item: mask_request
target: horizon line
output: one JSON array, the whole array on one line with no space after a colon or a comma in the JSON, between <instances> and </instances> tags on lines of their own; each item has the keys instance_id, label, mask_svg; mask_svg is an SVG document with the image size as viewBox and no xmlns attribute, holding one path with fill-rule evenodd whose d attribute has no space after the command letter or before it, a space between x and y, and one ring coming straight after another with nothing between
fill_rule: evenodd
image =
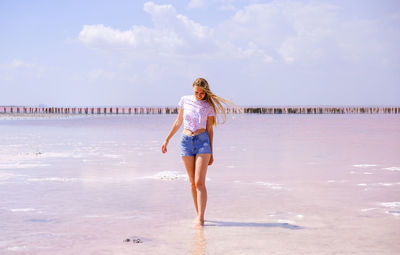
<instances>
[{"instance_id":1,"label":"horizon line","mask_svg":"<svg viewBox=\"0 0 400 255\"><path fill-rule=\"evenodd\" d=\"M103 107L110 108L168 108L178 108L178 106L172 105L67 105L63 106L49 105L39 104L41 105L0 105L0 107L20 107L43 108L105 108ZM292 105L236 105L240 108L277 108L300 107L318 107L322 108L329 107L340 107L338 108L348 107L400 107L400 104L396 105L390 105L376 104L366 105L368 104L362 105L363 104L355 105L345 105L341 104L333 105L310 105L300 104L296 105L294 104ZM226 107L229 108L236 108L234 107Z\"/></svg>"}]
</instances>

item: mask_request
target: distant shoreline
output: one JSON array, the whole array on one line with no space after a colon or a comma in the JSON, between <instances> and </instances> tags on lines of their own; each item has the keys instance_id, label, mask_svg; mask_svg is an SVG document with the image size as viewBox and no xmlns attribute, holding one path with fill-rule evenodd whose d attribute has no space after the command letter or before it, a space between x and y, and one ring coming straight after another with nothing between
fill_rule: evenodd
<instances>
[{"instance_id":1,"label":"distant shoreline","mask_svg":"<svg viewBox=\"0 0 400 255\"><path fill-rule=\"evenodd\" d=\"M178 107L36 107L14 106L0 106L0 116L9 115L17 115L21 114L28 115L53 115L67 116L72 115L113 115L146 114L178 114ZM400 114L400 107L357 107L353 106L345 107L325 107L289 106L287 107L240 107L239 109L231 108L226 109L228 113L262 114Z\"/></svg>"}]
</instances>

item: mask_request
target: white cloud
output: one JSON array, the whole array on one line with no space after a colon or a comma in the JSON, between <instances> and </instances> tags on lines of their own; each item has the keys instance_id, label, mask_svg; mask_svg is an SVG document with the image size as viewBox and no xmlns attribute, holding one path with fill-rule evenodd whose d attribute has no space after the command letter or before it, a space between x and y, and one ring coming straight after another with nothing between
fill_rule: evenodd
<instances>
[{"instance_id":1,"label":"white cloud","mask_svg":"<svg viewBox=\"0 0 400 255\"><path fill-rule=\"evenodd\" d=\"M102 24L97 25L85 25L79 35L79 40L89 47L103 49L123 49L155 51L168 52L183 44L183 41L172 31L160 29L161 30L152 29L141 26L133 26L130 30L124 31L107 27Z\"/></svg>"},{"instance_id":2,"label":"white cloud","mask_svg":"<svg viewBox=\"0 0 400 255\"><path fill-rule=\"evenodd\" d=\"M140 52L144 50L163 55L201 54L208 52L216 47L213 39L212 30L193 21L181 14L177 14L175 8L170 5L157 5L152 2L148 2L144 4L144 10L151 15L154 24L153 28L141 26L133 26L130 30L123 31L102 25L104 24L92 25L85 25L79 34L79 40L89 47L94 48L106 49L113 48L127 48L133 51Z\"/></svg>"},{"instance_id":3,"label":"white cloud","mask_svg":"<svg viewBox=\"0 0 400 255\"><path fill-rule=\"evenodd\" d=\"M311 3L309 4L290 1L275 1L265 4L256 4L250 5L236 12L234 16L222 24L219 29L222 35L232 42L237 45L242 45L250 41L252 41L261 47L260 49L277 59L280 59L287 63L292 63L295 61L301 61L307 58L317 58L321 57L321 45L318 44L325 39L331 32L334 19L335 8L331 5Z\"/></svg>"},{"instance_id":4,"label":"white cloud","mask_svg":"<svg viewBox=\"0 0 400 255\"><path fill-rule=\"evenodd\" d=\"M237 51L238 54L237 57L246 58L252 58L259 59L264 62L266 63L270 63L274 61L273 57L272 57L265 53L266 52L262 50L252 41L248 43L247 48L244 49L238 48Z\"/></svg>"},{"instance_id":5,"label":"white cloud","mask_svg":"<svg viewBox=\"0 0 400 255\"><path fill-rule=\"evenodd\" d=\"M273 1L268 3L249 5L239 10L231 17L214 29L219 38L223 38L237 48L243 48L251 42L258 46L258 51L270 56L277 62L282 62L288 64L295 64L318 65L322 62L331 62L346 61L361 62L367 60L378 61L383 60L384 56L390 59L391 64L397 61L390 53L397 47L395 41L400 43L398 29L395 25L396 15L392 15L388 17L383 17L379 20L375 19L364 20L351 15L346 15L343 9L333 5L321 2Z\"/></svg>"},{"instance_id":6,"label":"white cloud","mask_svg":"<svg viewBox=\"0 0 400 255\"><path fill-rule=\"evenodd\" d=\"M119 29L114 29L107 27L102 24L96 25L85 25L79 35L80 40L87 45L96 45L106 44L120 46L134 46L137 42L134 30L122 31L117 30Z\"/></svg>"},{"instance_id":7,"label":"white cloud","mask_svg":"<svg viewBox=\"0 0 400 255\"><path fill-rule=\"evenodd\" d=\"M7 65L11 68L34 68L34 65L30 63L25 62L25 61L15 59L9 64Z\"/></svg>"},{"instance_id":8,"label":"white cloud","mask_svg":"<svg viewBox=\"0 0 400 255\"><path fill-rule=\"evenodd\" d=\"M322 91L316 89L328 70L342 75L341 82L350 80L357 81L367 67L365 63L384 63L388 66L399 66L398 54L393 54L400 46L398 23L398 14L373 20L363 20L353 15L345 14L342 9L325 2L302 2L281 0L260 4L250 4L238 10L223 22L214 26L205 26L180 13L171 5L160 5L150 2L144 4L144 11L151 16L153 26L143 26L133 25L130 29L122 30L100 24L94 25L85 25L79 35L79 40L90 48L96 48L113 53L114 49L121 49L128 67L120 70L115 67L112 72L119 81L126 81L130 84L157 84L161 77L175 79L183 79L199 73L221 75L214 70L224 69L242 76L242 82L246 82L251 78L254 84L267 78L278 84L284 76L288 84L300 83L301 78L291 78L286 76L286 68L301 70L297 75L302 76L305 83L310 84L316 75L311 78L311 73L320 75L320 82L316 81L312 91ZM234 1L208 1L204 4L230 4ZM348 67L349 71L345 74L339 69Z\"/></svg>"},{"instance_id":9,"label":"white cloud","mask_svg":"<svg viewBox=\"0 0 400 255\"><path fill-rule=\"evenodd\" d=\"M202 8L206 6L206 1L204 0L191 0L190 2L189 0L188 7L189 8Z\"/></svg>"},{"instance_id":10,"label":"white cloud","mask_svg":"<svg viewBox=\"0 0 400 255\"><path fill-rule=\"evenodd\" d=\"M236 9L236 7L232 4L226 3L228 4L223 4L217 8L220 10L223 11L235 11Z\"/></svg>"},{"instance_id":11,"label":"white cloud","mask_svg":"<svg viewBox=\"0 0 400 255\"><path fill-rule=\"evenodd\" d=\"M235 11L236 9L236 7L234 5L235 0L190 0L187 6L190 9L197 9L195 8L201 9L208 8L211 6L216 6L217 9L223 11Z\"/></svg>"},{"instance_id":12,"label":"white cloud","mask_svg":"<svg viewBox=\"0 0 400 255\"><path fill-rule=\"evenodd\" d=\"M177 13L175 8L171 5L158 5L152 2L146 2L143 10L151 15L154 27L134 26L129 30L123 31L106 26L102 24L92 25L85 25L79 34L79 40L90 48L94 48L106 50L119 49L127 49L136 59L139 55L148 56L152 53L163 56L169 56L189 58L199 56L209 59L209 58L222 57L249 58L256 57L267 63L271 63L273 58L260 48L256 48L256 43L247 43L243 46L236 45L215 33L214 29L200 24L190 19L186 16Z\"/></svg>"},{"instance_id":13,"label":"white cloud","mask_svg":"<svg viewBox=\"0 0 400 255\"><path fill-rule=\"evenodd\" d=\"M379 58L379 54L385 54L385 42L375 36L384 25L373 21L366 21L338 16L339 8L330 4L317 2L273 1L268 3L258 4L251 4L239 10L230 18L216 27L208 27L200 24L181 14L177 13L175 8L171 5L159 5L149 1L144 4L144 11L151 15L154 26L150 27L133 25L131 29L123 31L102 24L92 25L85 25L79 35L79 40L89 47L107 50L115 48L125 48L136 57L140 55L147 56L151 53L163 56L190 58L196 56L202 56L208 58L257 58L265 63L280 62L288 64L316 64L331 58L340 58L346 60L356 60L370 53L375 57ZM189 1L192 6L206 5L211 3L230 4L234 2L227 0L203 1ZM387 19L396 20L397 15L393 15ZM384 37L388 36L390 31L386 30Z\"/></svg>"},{"instance_id":14,"label":"white cloud","mask_svg":"<svg viewBox=\"0 0 400 255\"><path fill-rule=\"evenodd\" d=\"M19 59L15 59L11 61L11 62L0 65L0 79L8 81L24 78L31 78L40 79L44 76L46 69L44 66L35 63L29 62Z\"/></svg>"}]
</instances>

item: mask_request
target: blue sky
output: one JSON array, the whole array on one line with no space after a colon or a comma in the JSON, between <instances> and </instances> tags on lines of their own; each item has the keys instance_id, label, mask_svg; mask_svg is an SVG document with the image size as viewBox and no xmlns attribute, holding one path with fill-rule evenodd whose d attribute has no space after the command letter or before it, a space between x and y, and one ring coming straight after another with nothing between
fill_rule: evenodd
<instances>
[{"instance_id":1,"label":"blue sky","mask_svg":"<svg viewBox=\"0 0 400 255\"><path fill-rule=\"evenodd\" d=\"M214 93L242 105L400 105L400 1L391 0L285 1L194 0L188 1L54 1L44 0L30 1L0 0L0 105L102 106L107 105L136 106L140 105L151 106L176 105L181 96L192 93L191 84L196 77L203 77L207 79Z\"/></svg>"}]
</instances>

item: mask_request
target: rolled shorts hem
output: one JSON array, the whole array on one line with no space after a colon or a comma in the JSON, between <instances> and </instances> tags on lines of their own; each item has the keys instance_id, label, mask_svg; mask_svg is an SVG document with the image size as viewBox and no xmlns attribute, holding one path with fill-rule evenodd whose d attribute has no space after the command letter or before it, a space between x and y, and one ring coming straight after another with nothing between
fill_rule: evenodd
<instances>
[{"instance_id":1,"label":"rolled shorts hem","mask_svg":"<svg viewBox=\"0 0 400 255\"><path fill-rule=\"evenodd\" d=\"M200 152L202 153L192 154L188 154L190 155L182 154L181 152L180 156L195 156L199 154L213 154L210 152Z\"/></svg>"}]
</instances>

